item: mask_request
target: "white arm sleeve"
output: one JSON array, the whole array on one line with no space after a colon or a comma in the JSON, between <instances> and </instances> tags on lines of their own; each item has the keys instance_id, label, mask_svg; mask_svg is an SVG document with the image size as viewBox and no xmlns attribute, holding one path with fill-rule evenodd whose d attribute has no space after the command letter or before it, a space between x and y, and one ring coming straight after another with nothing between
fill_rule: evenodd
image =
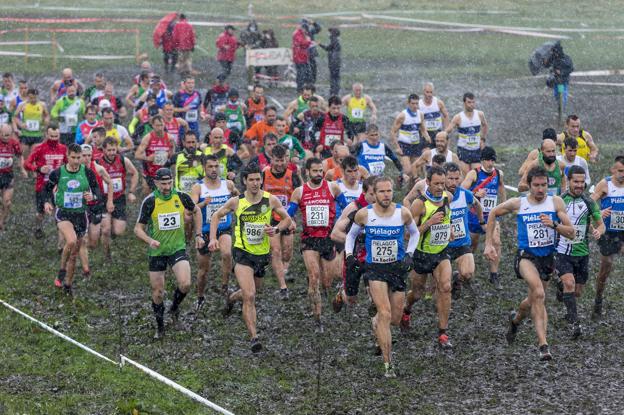
<instances>
[{"instance_id":1,"label":"white arm sleeve","mask_svg":"<svg viewBox=\"0 0 624 415\"><path fill-rule=\"evenodd\" d=\"M347 235L345 243L345 258L353 254L356 239L360 232L362 228L359 224L353 223L349 232Z\"/></svg>"},{"instance_id":2,"label":"white arm sleeve","mask_svg":"<svg viewBox=\"0 0 624 415\"><path fill-rule=\"evenodd\" d=\"M410 254L411 255L413 255L418 243L420 235L418 228L413 220L406 226L410 235L406 252Z\"/></svg>"}]
</instances>

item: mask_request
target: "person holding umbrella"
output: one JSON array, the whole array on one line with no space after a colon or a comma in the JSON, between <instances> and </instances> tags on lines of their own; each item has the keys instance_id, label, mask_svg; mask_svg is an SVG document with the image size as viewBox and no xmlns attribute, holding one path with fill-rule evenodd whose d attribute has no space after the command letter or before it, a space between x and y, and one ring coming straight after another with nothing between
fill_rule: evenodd
<instances>
[{"instance_id":1,"label":"person holding umbrella","mask_svg":"<svg viewBox=\"0 0 624 415\"><path fill-rule=\"evenodd\" d=\"M155 48L162 47L164 65L167 72L174 69L178 58L173 35L173 31L177 21L178 16L177 13L169 13L159 21L154 30L153 35L153 43Z\"/></svg>"}]
</instances>

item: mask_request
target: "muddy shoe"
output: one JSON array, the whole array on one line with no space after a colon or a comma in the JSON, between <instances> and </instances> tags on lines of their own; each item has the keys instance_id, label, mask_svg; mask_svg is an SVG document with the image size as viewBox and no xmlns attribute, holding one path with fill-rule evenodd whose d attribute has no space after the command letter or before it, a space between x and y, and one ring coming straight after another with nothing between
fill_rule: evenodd
<instances>
[{"instance_id":1,"label":"muddy shoe","mask_svg":"<svg viewBox=\"0 0 624 415\"><path fill-rule=\"evenodd\" d=\"M196 314L200 314L203 309L205 305L205 297L198 297L195 306L195 312Z\"/></svg>"},{"instance_id":2,"label":"muddy shoe","mask_svg":"<svg viewBox=\"0 0 624 415\"><path fill-rule=\"evenodd\" d=\"M574 341L582 336L582 328L579 322L577 321L575 321L572 326L572 335L571 337Z\"/></svg>"},{"instance_id":3,"label":"muddy shoe","mask_svg":"<svg viewBox=\"0 0 624 415\"><path fill-rule=\"evenodd\" d=\"M559 277L560 276L556 276L553 280L556 286L556 298L558 302L563 302L563 283Z\"/></svg>"},{"instance_id":4,"label":"muddy shoe","mask_svg":"<svg viewBox=\"0 0 624 415\"><path fill-rule=\"evenodd\" d=\"M64 270L59 270L58 274L54 281L54 283L55 287L60 288L62 288L64 284L64 280L66 275L66 271Z\"/></svg>"},{"instance_id":5,"label":"muddy shoe","mask_svg":"<svg viewBox=\"0 0 624 415\"><path fill-rule=\"evenodd\" d=\"M550 354L549 346L546 344L539 346L539 360L542 361L549 361L553 359L551 352Z\"/></svg>"},{"instance_id":6,"label":"muddy shoe","mask_svg":"<svg viewBox=\"0 0 624 415\"><path fill-rule=\"evenodd\" d=\"M490 273L489 281L494 287L497 291L499 291L503 288L502 287L498 273Z\"/></svg>"},{"instance_id":7,"label":"muddy shoe","mask_svg":"<svg viewBox=\"0 0 624 415\"><path fill-rule=\"evenodd\" d=\"M252 353L257 353L261 351L263 346L262 345L258 339L257 337L256 337L251 340L251 346L250 346Z\"/></svg>"},{"instance_id":8,"label":"muddy shoe","mask_svg":"<svg viewBox=\"0 0 624 415\"><path fill-rule=\"evenodd\" d=\"M316 324L315 333L319 334L323 334L324 332L324 327L322 322L319 318L317 321L316 319Z\"/></svg>"},{"instance_id":9,"label":"muddy shoe","mask_svg":"<svg viewBox=\"0 0 624 415\"><path fill-rule=\"evenodd\" d=\"M457 300L461 298L461 293L462 283L459 277L459 273L455 270L452 275L452 288L451 292L452 298L453 300Z\"/></svg>"},{"instance_id":10,"label":"muddy shoe","mask_svg":"<svg viewBox=\"0 0 624 415\"><path fill-rule=\"evenodd\" d=\"M34 237L37 239L43 239L45 236L45 234L41 228L37 228L34 232Z\"/></svg>"},{"instance_id":11,"label":"muddy shoe","mask_svg":"<svg viewBox=\"0 0 624 415\"><path fill-rule=\"evenodd\" d=\"M158 340L162 340L164 336L164 326L158 326L153 337L153 339Z\"/></svg>"},{"instance_id":12,"label":"muddy shoe","mask_svg":"<svg viewBox=\"0 0 624 415\"><path fill-rule=\"evenodd\" d=\"M338 292L332 301L332 305L333 311L338 314L341 310L344 304L343 298L341 292Z\"/></svg>"},{"instance_id":13,"label":"muddy shoe","mask_svg":"<svg viewBox=\"0 0 624 415\"><path fill-rule=\"evenodd\" d=\"M69 297L73 297L73 289L71 285L67 285L63 284L63 290L64 294L68 296Z\"/></svg>"},{"instance_id":14,"label":"muddy shoe","mask_svg":"<svg viewBox=\"0 0 624 415\"><path fill-rule=\"evenodd\" d=\"M514 323L514 319L515 319L517 314L516 311L511 311L508 316L508 323L509 327L507 332L506 335L506 339L508 343L508 344L512 344L514 342L518 329L519 325Z\"/></svg>"},{"instance_id":15,"label":"muddy shoe","mask_svg":"<svg viewBox=\"0 0 624 415\"><path fill-rule=\"evenodd\" d=\"M602 314L602 299L598 300L599 299L595 299L593 312L592 315L592 320L598 320L601 318Z\"/></svg>"},{"instance_id":16,"label":"muddy shoe","mask_svg":"<svg viewBox=\"0 0 624 415\"><path fill-rule=\"evenodd\" d=\"M180 309L178 308L174 310L170 308L169 313L171 316L174 327L177 327L179 323L180 313Z\"/></svg>"},{"instance_id":17,"label":"muddy shoe","mask_svg":"<svg viewBox=\"0 0 624 415\"><path fill-rule=\"evenodd\" d=\"M442 350L450 350L454 347L450 341L449 336L445 333L438 335L438 344Z\"/></svg>"},{"instance_id":18,"label":"muddy shoe","mask_svg":"<svg viewBox=\"0 0 624 415\"><path fill-rule=\"evenodd\" d=\"M280 290L280 296L283 301L284 299L284 301L289 299L289 292L288 288L283 288L281 289Z\"/></svg>"},{"instance_id":19,"label":"muddy shoe","mask_svg":"<svg viewBox=\"0 0 624 415\"><path fill-rule=\"evenodd\" d=\"M229 297L229 293L224 296L224 307L222 311L222 314L224 318L229 316L232 312L234 307L234 302L230 301Z\"/></svg>"},{"instance_id":20,"label":"muddy shoe","mask_svg":"<svg viewBox=\"0 0 624 415\"><path fill-rule=\"evenodd\" d=\"M411 313L404 309L400 323L400 331L405 332L409 330L411 321Z\"/></svg>"},{"instance_id":21,"label":"muddy shoe","mask_svg":"<svg viewBox=\"0 0 624 415\"><path fill-rule=\"evenodd\" d=\"M387 378L396 378L397 376L394 369L393 364L385 362L387 363L384 363L384 369L385 371L384 376Z\"/></svg>"}]
</instances>

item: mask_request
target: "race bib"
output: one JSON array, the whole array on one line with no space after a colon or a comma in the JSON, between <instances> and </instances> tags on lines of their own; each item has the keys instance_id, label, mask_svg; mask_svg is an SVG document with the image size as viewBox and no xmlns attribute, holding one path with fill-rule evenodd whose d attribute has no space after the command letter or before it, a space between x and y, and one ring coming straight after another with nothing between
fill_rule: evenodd
<instances>
[{"instance_id":1,"label":"race bib","mask_svg":"<svg viewBox=\"0 0 624 415\"><path fill-rule=\"evenodd\" d=\"M231 130L232 129L238 129L236 130L241 131L243 130L242 125L242 123L238 121L234 122L231 121L227 123L227 128ZM236 115L235 117L234 115L235 119L237 119ZM231 115L230 117L232 117Z\"/></svg>"},{"instance_id":2,"label":"race bib","mask_svg":"<svg viewBox=\"0 0 624 415\"><path fill-rule=\"evenodd\" d=\"M32 132L41 130L40 129L40 122L37 120L26 120L26 130Z\"/></svg>"},{"instance_id":3,"label":"race bib","mask_svg":"<svg viewBox=\"0 0 624 415\"><path fill-rule=\"evenodd\" d=\"M612 211L610 217L610 230L624 230L624 211Z\"/></svg>"},{"instance_id":4,"label":"race bib","mask_svg":"<svg viewBox=\"0 0 624 415\"><path fill-rule=\"evenodd\" d=\"M262 243L265 235L264 231L265 223L245 223L245 232L247 243L252 245L256 245Z\"/></svg>"},{"instance_id":5,"label":"race bib","mask_svg":"<svg viewBox=\"0 0 624 415\"><path fill-rule=\"evenodd\" d=\"M480 147L480 137L479 137L475 135L471 135L466 137L466 148L470 150L478 150Z\"/></svg>"},{"instance_id":6,"label":"race bib","mask_svg":"<svg viewBox=\"0 0 624 415\"><path fill-rule=\"evenodd\" d=\"M340 142L342 138L340 135L336 135L332 134L333 135L326 135L326 146L330 146L335 142Z\"/></svg>"},{"instance_id":7,"label":"race bib","mask_svg":"<svg viewBox=\"0 0 624 415\"><path fill-rule=\"evenodd\" d=\"M3 169L11 167L13 164L13 158L11 157L7 157L9 158L0 158L0 169Z\"/></svg>"},{"instance_id":8,"label":"race bib","mask_svg":"<svg viewBox=\"0 0 624 415\"><path fill-rule=\"evenodd\" d=\"M368 164L370 173L374 176L378 176L383 174L385 169L385 162L381 161L377 161L379 162L369 162Z\"/></svg>"},{"instance_id":9,"label":"race bib","mask_svg":"<svg viewBox=\"0 0 624 415\"><path fill-rule=\"evenodd\" d=\"M573 240L570 241L569 239L562 236L562 238L566 238L565 239L573 244L581 243L585 241L587 226L588 225L575 225L577 224L573 225L575 231L575 235Z\"/></svg>"},{"instance_id":10,"label":"race bib","mask_svg":"<svg viewBox=\"0 0 624 415\"><path fill-rule=\"evenodd\" d=\"M399 131L399 141L406 142L410 144L419 144L420 142L420 136L419 132Z\"/></svg>"},{"instance_id":11,"label":"race bib","mask_svg":"<svg viewBox=\"0 0 624 415\"><path fill-rule=\"evenodd\" d=\"M285 195L275 195L275 196L280 202L283 207L286 207L288 204L288 197Z\"/></svg>"},{"instance_id":12,"label":"race bib","mask_svg":"<svg viewBox=\"0 0 624 415\"><path fill-rule=\"evenodd\" d=\"M263 120L264 118L264 114L260 113L256 113L254 116L255 123L256 122L258 122Z\"/></svg>"},{"instance_id":13,"label":"race bib","mask_svg":"<svg viewBox=\"0 0 624 415\"><path fill-rule=\"evenodd\" d=\"M185 176L181 176L183 177L180 177L180 189L184 192L190 193L192 186L199 180L195 177Z\"/></svg>"},{"instance_id":14,"label":"race bib","mask_svg":"<svg viewBox=\"0 0 624 415\"><path fill-rule=\"evenodd\" d=\"M554 244L555 237L555 233L553 229L547 227L541 223L528 223L527 226L528 239L529 247L534 248L544 247L549 246Z\"/></svg>"},{"instance_id":15,"label":"race bib","mask_svg":"<svg viewBox=\"0 0 624 415\"><path fill-rule=\"evenodd\" d=\"M7 113L3 113L1 114L0 115L0 124L7 124L9 121L9 114Z\"/></svg>"},{"instance_id":16,"label":"race bib","mask_svg":"<svg viewBox=\"0 0 624 415\"><path fill-rule=\"evenodd\" d=\"M430 245L434 246L447 245L450 239L451 229L450 224L437 224L431 226L430 231Z\"/></svg>"},{"instance_id":17,"label":"race bib","mask_svg":"<svg viewBox=\"0 0 624 415\"><path fill-rule=\"evenodd\" d=\"M159 150L154 153L154 159L153 163L160 166L164 165L167 161L168 157L168 152L166 151Z\"/></svg>"},{"instance_id":18,"label":"race bib","mask_svg":"<svg viewBox=\"0 0 624 415\"><path fill-rule=\"evenodd\" d=\"M213 215L222 205L207 205L206 208L206 223L208 223L209 224ZM227 222L227 216L224 216L219 220L219 224L223 224Z\"/></svg>"},{"instance_id":19,"label":"race bib","mask_svg":"<svg viewBox=\"0 0 624 415\"><path fill-rule=\"evenodd\" d=\"M171 213L158 214L158 228L162 231L179 229L181 225L180 220L180 212L173 212Z\"/></svg>"},{"instance_id":20,"label":"race bib","mask_svg":"<svg viewBox=\"0 0 624 415\"><path fill-rule=\"evenodd\" d=\"M485 212L490 212L497 204L497 195L486 195L481 201L484 213Z\"/></svg>"},{"instance_id":21,"label":"race bib","mask_svg":"<svg viewBox=\"0 0 624 415\"><path fill-rule=\"evenodd\" d=\"M122 191L123 189L123 179L119 177L117 178L111 178L111 182L113 191L113 193L117 193ZM104 181L103 184L103 192L104 194L108 194L108 186Z\"/></svg>"},{"instance_id":22,"label":"race bib","mask_svg":"<svg viewBox=\"0 0 624 415\"><path fill-rule=\"evenodd\" d=\"M426 118L425 123L427 130L440 130L442 126L441 120L436 118L437 119L427 119Z\"/></svg>"},{"instance_id":23,"label":"race bib","mask_svg":"<svg viewBox=\"0 0 624 415\"><path fill-rule=\"evenodd\" d=\"M63 207L69 209L77 209L82 208L83 204L83 192L65 192L64 194Z\"/></svg>"},{"instance_id":24,"label":"race bib","mask_svg":"<svg viewBox=\"0 0 624 415\"><path fill-rule=\"evenodd\" d=\"M465 238L466 235L464 219L463 217L458 217L460 218L453 219L451 224L452 230L452 235L453 233L455 239L461 239Z\"/></svg>"},{"instance_id":25,"label":"race bib","mask_svg":"<svg viewBox=\"0 0 624 415\"><path fill-rule=\"evenodd\" d=\"M77 125L78 118L76 114L66 114L64 117L66 125L70 127L73 127Z\"/></svg>"},{"instance_id":26,"label":"race bib","mask_svg":"<svg viewBox=\"0 0 624 415\"><path fill-rule=\"evenodd\" d=\"M362 119L364 116L364 111L360 108L354 108L351 110L351 114L352 118L358 119Z\"/></svg>"},{"instance_id":27,"label":"race bib","mask_svg":"<svg viewBox=\"0 0 624 415\"><path fill-rule=\"evenodd\" d=\"M373 263L389 263L394 262L398 260L398 240L372 240L371 244L372 250L371 256Z\"/></svg>"},{"instance_id":28,"label":"race bib","mask_svg":"<svg viewBox=\"0 0 624 415\"><path fill-rule=\"evenodd\" d=\"M306 206L306 218L307 226L314 227L325 227L329 226L329 206Z\"/></svg>"},{"instance_id":29,"label":"race bib","mask_svg":"<svg viewBox=\"0 0 624 415\"><path fill-rule=\"evenodd\" d=\"M196 109L194 110L190 110L186 112L186 116L185 117L187 122L196 122L198 119L198 110Z\"/></svg>"}]
</instances>

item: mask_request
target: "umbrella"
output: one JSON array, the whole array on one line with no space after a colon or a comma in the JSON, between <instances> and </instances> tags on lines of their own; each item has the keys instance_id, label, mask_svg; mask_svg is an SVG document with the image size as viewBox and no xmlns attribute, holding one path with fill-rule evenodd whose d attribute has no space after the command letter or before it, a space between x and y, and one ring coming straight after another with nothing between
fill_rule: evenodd
<instances>
[{"instance_id":1,"label":"umbrella","mask_svg":"<svg viewBox=\"0 0 624 415\"><path fill-rule=\"evenodd\" d=\"M537 75L541 70L549 67L552 54L552 50L559 44L559 40L555 42L551 41L543 44L534 50L529 58L528 65L532 75Z\"/></svg>"},{"instance_id":2,"label":"umbrella","mask_svg":"<svg viewBox=\"0 0 624 415\"><path fill-rule=\"evenodd\" d=\"M157 24L154 30L153 35L153 43L155 48L158 48L160 46L162 37L166 31L169 25L173 20L177 18L177 13L173 12L168 14L161 19Z\"/></svg>"}]
</instances>

